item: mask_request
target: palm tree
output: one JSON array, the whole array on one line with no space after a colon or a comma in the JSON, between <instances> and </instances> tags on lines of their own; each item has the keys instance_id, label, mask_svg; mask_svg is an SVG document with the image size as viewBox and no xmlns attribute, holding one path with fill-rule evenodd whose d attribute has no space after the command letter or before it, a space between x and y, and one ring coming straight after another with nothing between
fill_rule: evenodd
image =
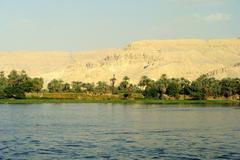
<instances>
[{"instance_id":1,"label":"palm tree","mask_svg":"<svg viewBox=\"0 0 240 160\"><path fill-rule=\"evenodd\" d=\"M183 94L184 98L185 101L186 94L190 93L189 92L189 90L191 82L188 80L182 77L181 79L180 77L180 83L181 89L180 93Z\"/></svg>"},{"instance_id":2,"label":"palm tree","mask_svg":"<svg viewBox=\"0 0 240 160\"><path fill-rule=\"evenodd\" d=\"M127 82L131 79L129 77L125 76L123 79L123 81Z\"/></svg>"},{"instance_id":3,"label":"palm tree","mask_svg":"<svg viewBox=\"0 0 240 160\"><path fill-rule=\"evenodd\" d=\"M114 91L115 83L117 79L115 78L115 74L112 75L114 76L110 79L112 90L112 94L114 94Z\"/></svg>"},{"instance_id":4,"label":"palm tree","mask_svg":"<svg viewBox=\"0 0 240 160\"><path fill-rule=\"evenodd\" d=\"M126 76L122 79L122 81L119 86L121 90L126 90L128 87L130 78Z\"/></svg>"},{"instance_id":5,"label":"palm tree","mask_svg":"<svg viewBox=\"0 0 240 160\"><path fill-rule=\"evenodd\" d=\"M5 76L4 71L0 71L0 78L6 77Z\"/></svg>"},{"instance_id":6,"label":"palm tree","mask_svg":"<svg viewBox=\"0 0 240 160\"><path fill-rule=\"evenodd\" d=\"M145 76L142 76L140 82L139 80L138 86L140 86L143 91L146 87L147 87L151 85L153 83L153 79L152 81L149 77Z\"/></svg>"},{"instance_id":7,"label":"palm tree","mask_svg":"<svg viewBox=\"0 0 240 160\"><path fill-rule=\"evenodd\" d=\"M166 74L162 74L161 78L157 81L157 83L161 92L161 95L165 94L169 83L169 81Z\"/></svg>"}]
</instances>

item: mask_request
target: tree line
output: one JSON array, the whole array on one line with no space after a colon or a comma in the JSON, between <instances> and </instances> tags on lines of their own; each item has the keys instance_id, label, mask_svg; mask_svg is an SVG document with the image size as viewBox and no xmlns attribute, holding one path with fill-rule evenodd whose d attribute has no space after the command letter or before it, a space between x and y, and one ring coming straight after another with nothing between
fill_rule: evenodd
<instances>
[{"instance_id":1,"label":"tree line","mask_svg":"<svg viewBox=\"0 0 240 160\"><path fill-rule=\"evenodd\" d=\"M30 92L39 92L42 90L44 81L43 78L31 78L30 75L29 77L25 71L21 71L19 72L13 69L7 77L5 76L3 71L0 72L0 98L14 98L18 99L25 98L25 93Z\"/></svg>"},{"instance_id":2,"label":"tree line","mask_svg":"<svg viewBox=\"0 0 240 160\"><path fill-rule=\"evenodd\" d=\"M142 94L145 98L164 99L171 97L178 100L182 95L185 99L186 96L192 99L201 100L207 99L210 97L216 98L221 97L230 97L236 95L240 95L240 78L225 78L220 80L210 77L206 75L202 75L194 81L190 81L184 78L169 78L164 73L158 80L154 80L146 76L142 76L138 84L134 84L130 83L130 78L126 76L122 78L118 84L115 75L111 78L109 83L102 81L96 83L86 83L79 81L73 81L72 83L68 83L61 80L54 79L50 81L47 85L47 90L43 88L44 82L43 78L32 78L24 71L20 71L12 70L9 75L5 76L4 72L0 72L0 98L14 98L18 99L25 98L25 93L34 92L41 92L60 93L67 92L80 93L105 94L123 94L124 97L129 97L135 93Z\"/></svg>"}]
</instances>

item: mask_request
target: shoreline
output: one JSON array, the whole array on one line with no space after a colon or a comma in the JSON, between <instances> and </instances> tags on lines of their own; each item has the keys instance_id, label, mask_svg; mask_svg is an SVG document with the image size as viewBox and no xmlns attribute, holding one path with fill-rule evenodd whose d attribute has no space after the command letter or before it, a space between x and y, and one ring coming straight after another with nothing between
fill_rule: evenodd
<instances>
[{"instance_id":1,"label":"shoreline","mask_svg":"<svg viewBox=\"0 0 240 160\"><path fill-rule=\"evenodd\" d=\"M90 100L70 99L0 99L0 105L3 104L74 104L91 103L95 103L110 104L108 103L117 104L157 104L161 105L174 104L203 104L230 105L234 104L235 105L239 105L240 107L240 100L167 100L147 99L136 99L134 100L128 99L110 100L112 99L106 100L93 100L95 99Z\"/></svg>"}]
</instances>

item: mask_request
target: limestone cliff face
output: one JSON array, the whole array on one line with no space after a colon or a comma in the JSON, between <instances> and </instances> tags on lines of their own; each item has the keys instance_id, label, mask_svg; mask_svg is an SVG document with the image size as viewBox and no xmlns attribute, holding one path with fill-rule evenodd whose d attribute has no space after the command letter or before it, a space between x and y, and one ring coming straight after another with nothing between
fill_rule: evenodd
<instances>
[{"instance_id":1,"label":"limestone cliff face","mask_svg":"<svg viewBox=\"0 0 240 160\"><path fill-rule=\"evenodd\" d=\"M125 75L129 76L134 84L139 80L141 76L146 75L154 79L158 79L161 74L166 74L170 77L184 77L192 80L203 74L208 74L217 78L230 77L240 77L240 39L224 39L222 40L157 40L141 41L135 42L122 49L112 49L99 51L85 52L0 52L0 70L7 72L13 69L21 70L24 69L32 76L42 76L47 82L53 78L62 79L69 82L76 80L90 82L96 82L101 80L109 82L109 80L114 73L119 81Z\"/></svg>"}]
</instances>

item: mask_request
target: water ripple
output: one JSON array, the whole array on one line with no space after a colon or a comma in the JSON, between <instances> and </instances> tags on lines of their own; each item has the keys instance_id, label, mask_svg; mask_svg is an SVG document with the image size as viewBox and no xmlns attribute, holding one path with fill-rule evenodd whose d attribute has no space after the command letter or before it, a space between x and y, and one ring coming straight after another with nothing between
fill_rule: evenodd
<instances>
[{"instance_id":1,"label":"water ripple","mask_svg":"<svg viewBox=\"0 0 240 160\"><path fill-rule=\"evenodd\" d=\"M41 105L37 105L37 107L21 107L17 109L18 105L9 107L0 106L0 160L11 159L96 159L147 159L164 159L168 160L175 159L195 160L206 159L240 159L240 113L234 109L228 108L206 108L202 109L198 108L182 108L175 107L161 109L157 106L150 109L143 105L140 109L124 105L110 106L105 107L94 104L70 105L69 106Z\"/></svg>"}]
</instances>

